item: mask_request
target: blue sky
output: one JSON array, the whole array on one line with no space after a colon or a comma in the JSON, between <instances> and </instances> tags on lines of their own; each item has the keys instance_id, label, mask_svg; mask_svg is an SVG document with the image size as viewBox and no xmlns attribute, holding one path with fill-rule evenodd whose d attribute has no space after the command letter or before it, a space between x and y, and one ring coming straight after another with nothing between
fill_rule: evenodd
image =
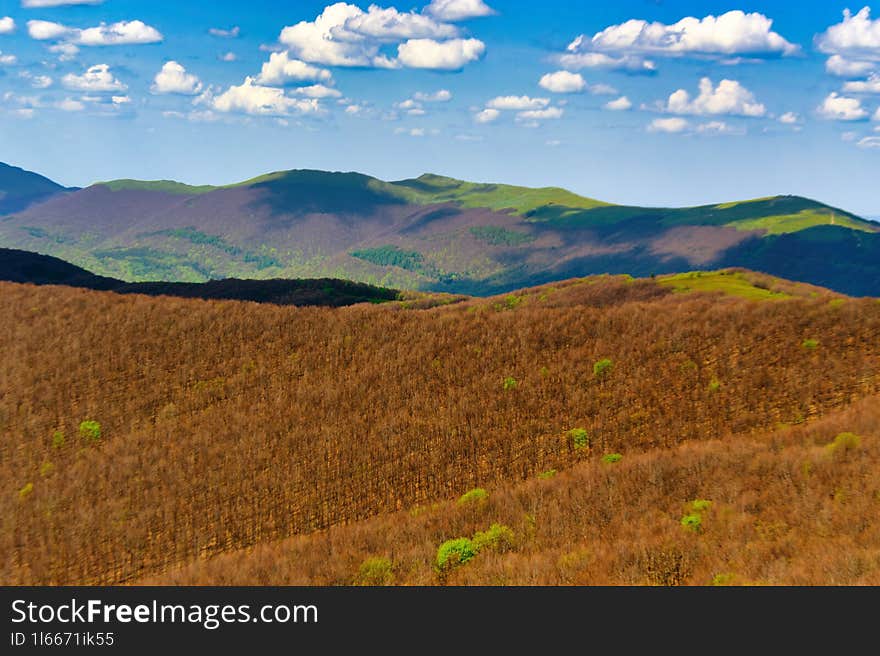
<instances>
[{"instance_id":1,"label":"blue sky","mask_svg":"<svg viewBox=\"0 0 880 656\"><path fill-rule=\"evenodd\" d=\"M381 4L256 0L191 3L127 0L0 0L0 160L35 170L71 186L112 178L171 178L192 183L226 183L289 167L360 171L387 179L409 178L428 171L472 180L560 186L608 201L634 204L687 205L787 193L805 195L866 215L880 215L880 199L874 190L880 165L880 8L830 0L731 2L621 0L604 4L556 0L440 0Z\"/></svg>"}]
</instances>

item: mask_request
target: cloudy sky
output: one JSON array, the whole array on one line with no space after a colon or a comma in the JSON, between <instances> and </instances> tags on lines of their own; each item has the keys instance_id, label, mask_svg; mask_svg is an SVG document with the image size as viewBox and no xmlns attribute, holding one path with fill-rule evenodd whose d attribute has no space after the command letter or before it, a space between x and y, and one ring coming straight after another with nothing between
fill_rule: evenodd
<instances>
[{"instance_id":1,"label":"cloudy sky","mask_svg":"<svg viewBox=\"0 0 880 656\"><path fill-rule=\"evenodd\" d=\"M880 215L880 198L874 189L880 168L880 8L829 0L733 2L670 0L621 0L600 3L559 0L426 0L382 5L266 0L187 3L138 0L0 0L0 160L35 170L71 186L117 177L172 178L193 183L226 183L284 168L357 170L391 180L429 171L472 180L560 186L608 201L638 204L687 205L785 193L807 195L866 215Z\"/></svg>"}]
</instances>

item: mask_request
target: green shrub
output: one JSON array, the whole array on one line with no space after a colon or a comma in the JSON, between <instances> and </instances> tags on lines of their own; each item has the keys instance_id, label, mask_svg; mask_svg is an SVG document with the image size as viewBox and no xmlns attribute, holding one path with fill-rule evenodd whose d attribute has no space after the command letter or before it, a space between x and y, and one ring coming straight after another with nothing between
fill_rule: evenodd
<instances>
[{"instance_id":1,"label":"green shrub","mask_svg":"<svg viewBox=\"0 0 880 656\"><path fill-rule=\"evenodd\" d=\"M25 500L33 491L34 487L33 483L29 482L18 491L19 500Z\"/></svg>"},{"instance_id":2,"label":"green shrub","mask_svg":"<svg viewBox=\"0 0 880 656\"><path fill-rule=\"evenodd\" d=\"M732 584L734 579L734 574L730 573L719 573L714 575L712 579L711 585L716 586L727 586Z\"/></svg>"},{"instance_id":3,"label":"green shrub","mask_svg":"<svg viewBox=\"0 0 880 656\"><path fill-rule=\"evenodd\" d=\"M457 502L460 505L465 505L484 501L488 498L488 494L486 490L482 488L474 488L460 497Z\"/></svg>"},{"instance_id":4,"label":"green shrub","mask_svg":"<svg viewBox=\"0 0 880 656\"><path fill-rule=\"evenodd\" d=\"M54 431L52 439L52 447L56 449L62 448L66 442L64 434L62 431Z\"/></svg>"},{"instance_id":5,"label":"green shrub","mask_svg":"<svg viewBox=\"0 0 880 656\"><path fill-rule=\"evenodd\" d=\"M833 455L843 455L856 450L860 447L861 440L860 436L850 432L844 432L837 435L832 442L826 445L826 449Z\"/></svg>"},{"instance_id":6,"label":"green shrub","mask_svg":"<svg viewBox=\"0 0 880 656\"><path fill-rule=\"evenodd\" d=\"M516 379L512 377L506 377L503 381L503 388L505 391L509 390L516 389L518 383Z\"/></svg>"},{"instance_id":7,"label":"green shrub","mask_svg":"<svg viewBox=\"0 0 880 656\"><path fill-rule=\"evenodd\" d=\"M572 440L573 445L576 450L583 449L589 447L591 439L585 428L575 428L567 432Z\"/></svg>"},{"instance_id":8,"label":"green shrub","mask_svg":"<svg viewBox=\"0 0 880 656\"><path fill-rule=\"evenodd\" d=\"M539 474L537 478L545 480L555 477L558 471L554 469L550 469Z\"/></svg>"},{"instance_id":9,"label":"green shrub","mask_svg":"<svg viewBox=\"0 0 880 656\"><path fill-rule=\"evenodd\" d=\"M391 585L393 581L393 564L388 558L382 557L372 557L365 560L360 566L357 580L357 584L364 586L384 586Z\"/></svg>"},{"instance_id":10,"label":"green shrub","mask_svg":"<svg viewBox=\"0 0 880 656\"><path fill-rule=\"evenodd\" d=\"M600 378L606 377L613 370L613 363L611 359L603 358L596 362L593 367L593 372L595 377Z\"/></svg>"},{"instance_id":11,"label":"green shrub","mask_svg":"<svg viewBox=\"0 0 880 656\"><path fill-rule=\"evenodd\" d=\"M101 426L97 421L87 420L80 423L79 428L79 433L82 438L88 442L96 442L100 440L101 436Z\"/></svg>"},{"instance_id":12,"label":"green shrub","mask_svg":"<svg viewBox=\"0 0 880 656\"><path fill-rule=\"evenodd\" d=\"M708 390L713 393L719 391L721 387L721 383L717 378L713 378L710 382L708 386Z\"/></svg>"},{"instance_id":13,"label":"green shrub","mask_svg":"<svg viewBox=\"0 0 880 656\"><path fill-rule=\"evenodd\" d=\"M45 478L52 474L55 468L53 463L49 462L50 461L45 461L41 466L39 471L41 476Z\"/></svg>"},{"instance_id":14,"label":"green shrub","mask_svg":"<svg viewBox=\"0 0 880 656\"><path fill-rule=\"evenodd\" d=\"M485 531L477 531L474 535L472 543L477 552L486 548L501 550L511 547L514 541L514 533L509 527L498 523L494 523Z\"/></svg>"},{"instance_id":15,"label":"green shrub","mask_svg":"<svg viewBox=\"0 0 880 656\"><path fill-rule=\"evenodd\" d=\"M438 567L441 571L445 571L466 563L471 560L477 555L478 549L469 538L463 537L445 541L438 549L436 562Z\"/></svg>"},{"instance_id":16,"label":"green shrub","mask_svg":"<svg viewBox=\"0 0 880 656\"><path fill-rule=\"evenodd\" d=\"M697 499L691 502L691 508L694 512L699 513L707 511L711 506L711 501L703 499Z\"/></svg>"},{"instance_id":17,"label":"green shrub","mask_svg":"<svg viewBox=\"0 0 880 656\"><path fill-rule=\"evenodd\" d=\"M616 463L622 460L623 456L618 453L610 453L612 454L607 454L602 457L602 463L612 464Z\"/></svg>"},{"instance_id":18,"label":"green shrub","mask_svg":"<svg viewBox=\"0 0 880 656\"><path fill-rule=\"evenodd\" d=\"M818 341L814 339L809 338L802 341L802 347L809 350L815 350L818 346Z\"/></svg>"},{"instance_id":19,"label":"green shrub","mask_svg":"<svg viewBox=\"0 0 880 656\"><path fill-rule=\"evenodd\" d=\"M683 516L680 521L682 526L694 532L701 532L702 528L702 518L700 514L696 513L692 513Z\"/></svg>"}]
</instances>

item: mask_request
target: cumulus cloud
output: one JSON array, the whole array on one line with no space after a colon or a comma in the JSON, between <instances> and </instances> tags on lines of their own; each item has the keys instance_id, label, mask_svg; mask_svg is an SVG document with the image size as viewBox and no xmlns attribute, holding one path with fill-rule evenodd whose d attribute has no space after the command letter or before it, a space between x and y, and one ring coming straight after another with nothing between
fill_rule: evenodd
<instances>
[{"instance_id":1,"label":"cumulus cloud","mask_svg":"<svg viewBox=\"0 0 880 656\"><path fill-rule=\"evenodd\" d=\"M240 26L235 26L229 29L215 28L212 27L208 30L209 34L216 37L221 38L237 38L240 34Z\"/></svg>"},{"instance_id":2,"label":"cumulus cloud","mask_svg":"<svg viewBox=\"0 0 880 656\"><path fill-rule=\"evenodd\" d=\"M21 4L23 8L42 8L75 5L93 5L102 4L104 0L22 0Z\"/></svg>"},{"instance_id":3,"label":"cumulus cloud","mask_svg":"<svg viewBox=\"0 0 880 656\"><path fill-rule=\"evenodd\" d=\"M553 119L560 119L564 114L564 109L557 107L550 107L543 109L536 109L519 112L517 115L517 120L526 121L535 121Z\"/></svg>"},{"instance_id":4,"label":"cumulus cloud","mask_svg":"<svg viewBox=\"0 0 880 656\"><path fill-rule=\"evenodd\" d=\"M715 87L709 78L703 77L699 85L699 95L693 99L685 89L679 89L670 95L664 110L674 114L711 115L736 115L754 117L764 116L766 112L765 106L757 101L752 93L735 80L724 79Z\"/></svg>"},{"instance_id":5,"label":"cumulus cloud","mask_svg":"<svg viewBox=\"0 0 880 656\"><path fill-rule=\"evenodd\" d=\"M12 65L16 64L18 60L16 56L11 54L5 54L0 50L0 65L4 66L8 65Z\"/></svg>"},{"instance_id":6,"label":"cumulus cloud","mask_svg":"<svg viewBox=\"0 0 880 656\"><path fill-rule=\"evenodd\" d=\"M853 60L847 59L840 55L832 55L826 62L826 71L831 74L839 77L848 78L854 78L861 77L869 73L877 67L877 63L868 61Z\"/></svg>"},{"instance_id":7,"label":"cumulus cloud","mask_svg":"<svg viewBox=\"0 0 880 656\"><path fill-rule=\"evenodd\" d=\"M486 104L487 108L498 110L519 110L517 111L542 109L550 105L550 100L546 98L534 98L527 96L500 96L490 100Z\"/></svg>"},{"instance_id":8,"label":"cumulus cloud","mask_svg":"<svg viewBox=\"0 0 880 656\"><path fill-rule=\"evenodd\" d=\"M667 24L634 19L608 27L589 38L581 37L580 48L592 51L643 53L662 55L702 54L719 55L747 54L752 55L790 55L798 52L798 47L772 30L773 20L760 13L746 13L740 10L732 10L719 16L709 15L703 18L687 17L673 24Z\"/></svg>"},{"instance_id":9,"label":"cumulus cloud","mask_svg":"<svg viewBox=\"0 0 880 656\"><path fill-rule=\"evenodd\" d=\"M451 92L445 89L441 89L433 93L417 92L413 95L413 100L420 102L449 102L453 97Z\"/></svg>"},{"instance_id":10,"label":"cumulus cloud","mask_svg":"<svg viewBox=\"0 0 880 656\"><path fill-rule=\"evenodd\" d=\"M52 40L63 41L82 46L102 46L148 44L163 41L163 36L159 31L139 20L123 21L111 24L102 23L98 26L82 29L69 27L62 24L49 21L37 20L32 20L27 23L29 36L36 40Z\"/></svg>"},{"instance_id":11,"label":"cumulus cloud","mask_svg":"<svg viewBox=\"0 0 880 656\"><path fill-rule=\"evenodd\" d=\"M432 2L426 7L424 11L429 14L440 20L453 22L468 19L492 15L496 12L482 0L432 0Z\"/></svg>"},{"instance_id":12,"label":"cumulus cloud","mask_svg":"<svg viewBox=\"0 0 880 656\"><path fill-rule=\"evenodd\" d=\"M831 26L823 33L817 36L816 42L820 51L830 54L848 55L856 57L865 56L873 59L880 57L880 20L871 20L870 15L871 9L866 6L853 16L849 9L844 10L842 22Z\"/></svg>"},{"instance_id":13,"label":"cumulus cloud","mask_svg":"<svg viewBox=\"0 0 880 656\"><path fill-rule=\"evenodd\" d=\"M294 90L295 94L311 98L338 98L342 97L342 93L336 89L320 84L309 85L311 86L300 87Z\"/></svg>"},{"instance_id":14,"label":"cumulus cloud","mask_svg":"<svg viewBox=\"0 0 880 656\"><path fill-rule=\"evenodd\" d=\"M219 55L219 59L224 62L233 62L237 60L237 57L235 53L230 51Z\"/></svg>"},{"instance_id":15,"label":"cumulus cloud","mask_svg":"<svg viewBox=\"0 0 880 656\"><path fill-rule=\"evenodd\" d=\"M291 82L314 81L328 82L332 79L331 71L308 64L301 60L290 58L287 51L271 54L269 61L264 63L260 73L255 80L259 84L273 86L282 86Z\"/></svg>"},{"instance_id":16,"label":"cumulus cloud","mask_svg":"<svg viewBox=\"0 0 880 656\"><path fill-rule=\"evenodd\" d=\"M80 101L71 98L67 98L57 103L57 108L67 112L83 111L85 108L85 104Z\"/></svg>"},{"instance_id":17,"label":"cumulus cloud","mask_svg":"<svg viewBox=\"0 0 880 656\"><path fill-rule=\"evenodd\" d=\"M793 112L786 112L779 117L779 122L786 124L795 124L800 121L800 117L797 113Z\"/></svg>"},{"instance_id":18,"label":"cumulus cloud","mask_svg":"<svg viewBox=\"0 0 880 656\"><path fill-rule=\"evenodd\" d=\"M100 64L89 67L83 75L67 74L62 79L62 84L69 89L88 92L117 92L126 90L127 86L121 82L111 73L109 65L105 64Z\"/></svg>"},{"instance_id":19,"label":"cumulus cloud","mask_svg":"<svg viewBox=\"0 0 880 656\"><path fill-rule=\"evenodd\" d=\"M153 94L166 94L195 95L201 92L203 85L196 75L188 73L182 65L173 60L165 63L161 69L156 75L151 90Z\"/></svg>"},{"instance_id":20,"label":"cumulus cloud","mask_svg":"<svg viewBox=\"0 0 880 656\"><path fill-rule=\"evenodd\" d=\"M53 84L53 80L51 77L43 75L35 75L27 71L24 71L19 75L23 78L29 80L32 87L39 89L49 88Z\"/></svg>"},{"instance_id":21,"label":"cumulus cloud","mask_svg":"<svg viewBox=\"0 0 880 656\"><path fill-rule=\"evenodd\" d=\"M578 73L574 73L567 71L559 71L546 74L540 78L539 85L543 88L555 93L577 93L582 92L587 89L587 84L583 77Z\"/></svg>"},{"instance_id":22,"label":"cumulus cloud","mask_svg":"<svg viewBox=\"0 0 880 656\"><path fill-rule=\"evenodd\" d=\"M852 81L846 82L843 86L843 91L852 93L869 94L880 94L880 75L875 74L870 75L867 80L859 81Z\"/></svg>"},{"instance_id":23,"label":"cumulus cloud","mask_svg":"<svg viewBox=\"0 0 880 656\"><path fill-rule=\"evenodd\" d=\"M605 103L604 108L608 110L615 111L625 111L631 109L632 103L626 96L622 96L614 100Z\"/></svg>"},{"instance_id":24,"label":"cumulus cloud","mask_svg":"<svg viewBox=\"0 0 880 656\"><path fill-rule=\"evenodd\" d=\"M581 70L585 68L593 68L611 70L619 70L631 73L651 74L656 72L656 65L653 61L645 59L639 56L629 55L612 56L605 53L591 52L580 52L585 37L579 37L573 43L568 46L568 52L559 57L559 61L562 66L571 70Z\"/></svg>"},{"instance_id":25,"label":"cumulus cloud","mask_svg":"<svg viewBox=\"0 0 880 656\"><path fill-rule=\"evenodd\" d=\"M58 54L60 62L69 61L75 58L79 51L78 47L69 43L61 43L50 46L48 49L51 53Z\"/></svg>"},{"instance_id":26,"label":"cumulus cloud","mask_svg":"<svg viewBox=\"0 0 880 656\"><path fill-rule=\"evenodd\" d=\"M431 14L399 11L392 7L386 9L373 4L365 11L354 5L342 2L326 7L313 21L305 21L283 28L278 40L296 58L306 62L331 66L397 68L402 65L407 67L442 70L459 70L468 63L478 60L485 51L485 43L473 38L460 38L460 31L455 25L435 19ZM381 53L382 46L397 44L397 59Z\"/></svg>"},{"instance_id":27,"label":"cumulus cloud","mask_svg":"<svg viewBox=\"0 0 880 656\"><path fill-rule=\"evenodd\" d=\"M618 94L618 90L614 87L610 85L600 83L593 85L589 85L589 92L593 95L614 95Z\"/></svg>"},{"instance_id":28,"label":"cumulus cloud","mask_svg":"<svg viewBox=\"0 0 880 656\"><path fill-rule=\"evenodd\" d=\"M207 103L214 110L226 113L241 113L259 116L286 116L292 113L299 113L304 114L320 112L319 100L313 98L305 99L288 97L282 89L258 85L252 77L247 77L241 85L231 86L224 92L216 97L211 94L204 94L199 102Z\"/></svg>"},{"instance_id":29,"label":"cumulus cloud","mask_svg":"<svg viewBox=\"0 0 880 656\"><path fill-rule=\"evenodd\" d=\"M466 64L480 59L485 51L485 44L477 39L453 39L442 42L431 39L411 39L398 46L398 59L405 67L412 68L443 70L461 70Z\"/></svg>"},{"instance_id":30,"label":"cumulus cloud","mask_svg":"<svg viewBox=\"0 0 880 656\"><path fill-rule=\"evenodd\" d=\"M817 113L822 117L830 120L847 121L852 121L867 119L868 113L861 104L859 99L842 96L835 92L831 92L817 109Z\"/></svg>"},{"instance_id":31,"label":"cumulus cloud","mask_svg":"<svg viewBox=\"0 0 880 656\"><path fill-rule=\"evenodd\" d=\"M671 118L658 118L653 120L648 126L648 130L652 132L681 133L689 127L688 121L684 119L676 117Z\"/></svg>"},{"instance_id":32,"label":"cumulus cloud","mask_svg":"<svg viewBox=\"0 0 880 656\"><path fill-rule=\"evenodd\" d=\"M498 119L500 115L500 111L496 109L491 108L487 108L478 112L474 116L474 120L479 123L488 123L493 122Z\"/></svg>"},{"instance_id":33,"label":"cumulus cloud","mask_svg":"<svg viewBox=\"0 0 880 656\"><path fill-rule=\"evenodd\" d=\"M10 17L8 16L0 18L0 34L7 34L12 33L15 29L15 21Z\"/></svg>"}]
</instances>

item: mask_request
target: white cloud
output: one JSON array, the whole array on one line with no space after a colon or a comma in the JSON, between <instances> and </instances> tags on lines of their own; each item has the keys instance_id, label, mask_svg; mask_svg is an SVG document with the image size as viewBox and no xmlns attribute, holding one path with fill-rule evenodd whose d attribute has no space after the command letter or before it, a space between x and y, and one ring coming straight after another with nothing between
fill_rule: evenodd
<instances>
[{"instance_id":1,"label":"white cloud","mask_svg":"<svg viewBox=\"0 0 880 656\"><path fill-rule=\"evenodd\" d=\"M364 108L363 106L356 104L350 104L345 107L345 113L351 115L358 115L363 112Z\"/></svg>"},{"instance_id":2,"label":"white cloud","mask_svg":"<svg viewBox=\"0 0 880 656\"><path fill-rule=\"evenodd\" d=\"M560 64L570 70L581 70L585 68L593 68L613 70L621 70L633 73L644 73L649 74L656 71L656 66L654 62L638 56L629 55L613 56L604 53L590 52L579 52L578 49L584 37L580 37L568 46L569 53L559 56Z\"/></svg>"},{"instance_id":3,"label":"white cloud","mask_svg":"<svg viewBox=\"0 0 880 656\"><path fill-rule=\"evenodd\" d=\"M212 27L208 30L209 34L216 37L223 38L237 38L240 33L240 26L235 26L229 29L215 28Z\"/></svg>"},{"instance_id":4,"label":"white cloud","mask_svg":"<svg viewBox=\"0 0 880 656\"><path fill-rule=\"evenodd\" d=\"M79 48L73 44L67 43L61 43L49 47L48 50L53 53L59 55L59 60L63 62L72 60L79 52Z\"/></svg>"},{"instance_id":5,"label":"white cloud","mask_svg":"<svg viewBox=\"0 0 880 656\"><path fill-rule=\"evenodd\" d=\"M311 98L338 98L342 97L342 93L336 89L320 84L316 84L309 86L301 87L294 90L296 94Z\"/></svg>"},{"instance_id":6,"label":"white cloud","mask_svg":"<svg viewBox=\"0 0 880 656\"><path fill-rule=\"evenodd\" d=\"M699 85L699 95L692 99L689 93L684 89L680 89L671 94L668 99L665 110L674 114L713 115L736 115L758 117L765 115L766 109L764 105L756 101L753 94L738 82L733 80L723 79L716 88L708 77L703 77Z\"/></svg>"},{"instance_id":7,"label":"white cloud","mask_svg":"<svg viewBox=\"0 0 880 656\"><path fill-rule=\"evenodd\" d=\"M867 80L861 81L852 81L846 82L843 86L843 91L845 92L867 94L880 94L880 76L875 73L869 76Z\"/></svg>"},{"instance_id":8,"label":"white cloud","mask_svg":"<svg viewBox=\"0 0 880 656\"><path fill-rule=\"evenodd\" d=\"M797 113L793 112L786 112L779 117L779 121L784 124L795 124L800 121L800 117Z\"/></svg>"},{"instance_id":9,"label":"white cloud","mask_svg":"<svg viewBox=\"0 0 880 656\"><path fill-rule=\"evenodd\" d=\"M831 26L823 33L817 36L816 41L818 47L822 52L874 59L880 58L880 20L870 20L870 7L866 6L853 16L849 9L844 10L842 22Z\"/></svg>"},{"instance_id":10,"label":"white cloud","mask_svg":"<svg viewBox=\"0 0 880 656\"><path fill-rule=\"evenodd\" d=\"M240 86L231 86L224 92L218 96L214 97L210 94L204 94L199 101L208 103L214 110L226 113L242 113L260 116L286 116L293 112L302 113L316 113L320 111L320 106L317 99L298 99L287 96L282 89L257 85L252 77L247 77Z\"/></svg>"},{"instance_id":11,"label":"white cloud","mask_svg":"<svg viewBox=\"0 0 880 656\"><path fill-rule=\"evenodd\" d=\"M500 115L500 111L492 108L488 108L478 112L474 116L474 120L479 123L488 123L493 122L498 119Z\"/></svg>"},{"instance_id":12,"label":"white cloud","mask_svg":"<svg viewBox=\"0 0 880 656\"><path fill-rule=\"evenodd\" d=\"M82 111L85 109L85 104L77 100L66 98L57 104L58 109L69 112Z\"/></svg>"},{"instance_id":13,"label":"white cloud","mask_svg":"<svg viewBox=\"0 0 880 656\"><path fill-rule=\"evenodd\" d=\"M622 96L614 100L608 102L604 104L605 109L613 111L625 111L631 109L632 105L631 101L626 97L626 96Z\"/></svg>"},{"instance_id":14,"label":"white cloud","mask_svg":"<svg viewBox=\"0 0 880 656\"><path fill-rule=\"evenodd\" d=\"M869 73L877 68L877 63L868 61L851 60L847 59L840 55L834 54L826 62L826 71L831 74L839 77L850 78L861 77Z\"/></svg>"},{"instance_id":15,"label":"white cloud","mask_svg":"<svg viewBox=\"0 0 880 656\"><path fill-rule=\"evenodd\" d=\"M51 77L43 75L34 75L29 72L25 71L20 74L22 78L29 80L32 87L39 89L44 89L49 87L53 84L53 80Z\"/></svg>"},{"instance_id":16,"label":"white cloud","mask_svg":"<svg viewBox=\"0 0 880 656\"><path fill-rule=\"evenodd\" d=\"M564 114L564 110L557 107L549 107L545 109L537 109L524 111L517 113L517 120L524 121L533 121L553 119L560 119Z\"/></svg>"},{"instance_id":17,"label":"white cloud","mask_svg":"<svg viewBox=\"0 0 880 656\"><path fill-rule=\"evenodd\" d=\"M128 87L113 76L110 70L109 64L98 64L88 68L85 73L81 75L67 74L62 79L62 84L67 88L75 90L91 92L104 92L125 91Z\"/></svg>"},{"instance_id":18,"label":"white cloud","mask_svg":"<svg viewBox=\"0 0 880 656\"><path fill-rule=\"evenodd\" d=\"M7 34L12 33L15 29L15 21L11 17L8 16L0 18L0 34Z\"/></svg>"},{"instance_id":19,"label":"white cloud","mask_svg":"<svg viewBox=\"0 0 880 656\"><path fill-rule=\"evenodd\" d=\"M411 12L399 12L395 7L383 8L371 4L366 13L360 10L347 18L343 24L334 31L335 35L342 39L355 40L365 37L371 37L388 43L408 39L444 39L457 37L459 33L455 26L436 21L431 17Z\"/></svg>"},{"instance_id":20,"label":"white cloud","mask_svg":"<svg viewBox=\"0 0 880 656\"><path fill-rule=\"evenodd\" d=\"M482 0L433 0L427 7L426 6L424 11L429 14L440 20L453 22L467 19L487 16L495 14L495 11Z\"/></svg>"},{"instance_id":21,"label":"white cloud","mask_svg":"<svg viewBox=\"0 0 880 656\"><path fill-rule=\"evenodd\" d=\"M744 130L735 128L723 121L712 121L701 124L696 127L696 133L704 135L726 135L745 134Z\"/></svg>"},{"instance_id":22,"label":"white cloud","mask_svg":"<svg viewBox=\"0 0 880 656\"><path fill-rule=\"evenodd\" d=\"M18 60L16 56L11 54L5 54L0 50L0 66L11 65L16 64Z\"/></svg>"},{"instance_id":23,"label":"white cloud","mask_svg":"<svg viewBox=\"0 0 880 656\"><path fill-rule=\"evenodd\" d=\"M589 85L589 92L593 95L616 95L620 92L614 87L603 83L593 85Z\"/></svg>"},{"instance_id":24,"label":"white cloud","mask_svg":"<svg viewBox=\"0 0 880 656\"><path fill-rule=\"evenodd\" d=\"M63 6L72 5L93 5L102 4L104 0L22 0L21 5L24 8L42 8Z\"/></svg>"},{"instance_id":25,"label":"white cloud","mask_svg":"<svg viewBox=\"0 0 880 656\"><path fill-rule=\"evenodd\" d=\"M411 68L442 70L460 70L467 64L481 58L485 51L485 44L477 39L454 39L441 42L431 39L411 39L398 46L398 60L405 66Z\"/></svg>"},{"instance_id":26,"label":"white cloud","mask_svg":"<svg viewBox=\"0 0 880 656\"><path fill-rule=\"evenodd\" d=\"M870 136L862 138L856 145L860 148L869 149L880 148L880 137L874 136Z\"/></svg>"},{"instance_id":27,"label":"white cloud","mask_svg":"<svg viewBox=\"0 0 880 656\"><path fill-rule=\"evenodd\" d=\"M550 100L546 98L534 98L527 96L500 96L490 100L486 104L487 108L498 110L532 110L545 108L550 104Z\"/></svg>"},{"instance_id":28,"label":"white cloud","mask_svg":"<svg viewBox=\"0 0 880 656\"><path fill-rule=\"evenodd\" d=\"M575 93L582 92L587 89L587 84L583 77L578 73L574 73L567 71L559 71L546 74L539 79L539 86L555 93Z\"/></svg>"},{"instance_id":29,"label":"white cloud","mask_svg":"<svg viewBox=\"0 0 880 656\"><path fill-rule=\"evenodd\" d=\"M287 51L271 54L269 61L264 63L260 73L256 79L258 84L273 86L280 86L293 81L297 82L308 81L330 81L332 77L330 71L312 65L297 59L291 59Z\"/></svg>"},{"instance_id":30,"label":"white cloud","mask_svg":"<svg viewBox=\"0 0 880 656\"><path fill-rule=\"evenodd\" d=\"M127 96L119 96L113 95L111 100L114 105L122 105L131 103L131 98Z\"/></svg>"},{"instance_id":31,"label":"white cloud","mask_svg":"<svg viewBox=\"0 0 880 656\"><path fill-rule=\"evenodd\" d=\"M123 21L111 24L102 23L98 26L84 29L71 28L62 24L49 21L37 20L32 20L27 23L29 36L36 40L61 40L83 46L100 46L145 44L163 41L163 35L157 30L139 20Z\"/></svg>"},{"instance_id":32,"label":"white cloud","mask_svg":"<svg viewBox=\"0 0 880 656\"><path fill-rule=\"evenodd\" d=\"M35 113L34 109L30 108L20 108L12 111L13 114L19 117L28 119L33 118Z\"/></svg>"},{"instance_id":33,"label":"white cloud","mask_svg":"<svg viewBox=\"0 0 880 656\"><path fill-rule=\"evenodd\" d=\"M873 122L874 121L880 121L880 107L878 107L878 108L872 117Z\"/></svg>"},{"instance_id":34,"label":"white cloud","mask_svg":"<svg viewBox=\"0 0 880 656\"><path fill-rule=\"evenodd\" d=\"M175 61L167 61L156 75L151 90L153 94L166 94L195 95L201 92L203 85L197 76L186 72L185 67Z\"/></svg>"},{"instance_id":35,"label":"white cloud","mask_svg":"<svg viewBox=\"0 0 880 656\"><path fill-rule=\"evenodd\" d=\"M654 132L681 133L689 127L688 121L684 119L676 117L671 118L658 118L653 120L648 127L648 130Z\"/></svg>"},{"instance_id":36,"label":"white cloud","mask_svg":"<svg viewBox=\"0 0 880 656\"><path fill-rule=\"evenodd\" d=\"M396 128L394 131L395 134L405 134L409 136L416 137L425 137L426 133L425 129L421 128Z\"/></svg>"},{"instance_id":37,"label":"white cloud","mask_svg":"<svg viewBox=\"0 0 880 656\"><path fill-rule=\"evenodd\" d=\"M417 92L413 95L413 100L420 102L449 102L453 96L451 92L445 89L441 89L433 93Z\"/></svg>"},{"instance_id":38,"label":"white cloud","mask_svg":"<svg viewBox=\"0 0 880 656\"><path fill-rule=\"evenodd\" d=\"M862 107L861 103L858 99L841 96L835 91L828 95L817 109L817 113L822 117L830 120L847 121L861 120L867 118L868 112Z\"/></svg>"},{"instance_id":39,"label":"white cloud","mask_svg":"<svg viewBox=\"0 0 880 656\"><path fill-rule=\"evenodd\" d=\"M658 22L649 23L643 20L629 20L621 24L610 26L589 38L581 37L580 48L591 51L646 53L662 55L701 54L730 55L735 54L765 55L769 54L790 55L798 52L798 47L772 30L773 20L760 13L746 13L740 10L733 10L718 16L708 15L703 18L687 17L671 25Z\"/></svg>"},{"instance_id":40,"label":"white cloud","mask_svg":"<svg viewBox=\"0 0 880 656\"><path fill-rule=\"evenodd\" d=\"M237 60L237 56L234 52L230 51L219 56L219 59L224 62L233 62Z\"/></svg>"}]
</instances>

